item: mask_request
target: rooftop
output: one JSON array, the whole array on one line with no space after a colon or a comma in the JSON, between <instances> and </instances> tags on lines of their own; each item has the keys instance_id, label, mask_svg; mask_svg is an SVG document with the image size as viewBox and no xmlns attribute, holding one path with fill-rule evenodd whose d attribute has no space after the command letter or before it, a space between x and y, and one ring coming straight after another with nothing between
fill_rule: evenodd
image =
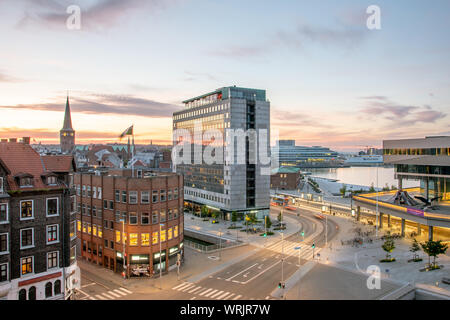
<instances>
[{"instance_id":1,"label":"rooftop","mask_svg":"<svg viewBox=\"0 0 450 320\"><path fill-rule=\"evenodd\" d=\"M300 168L292 167L278 167L280 168L276 168L271 171L271 174L284 173L298 173L300 170Z\"/></svg>"}]
</instances>

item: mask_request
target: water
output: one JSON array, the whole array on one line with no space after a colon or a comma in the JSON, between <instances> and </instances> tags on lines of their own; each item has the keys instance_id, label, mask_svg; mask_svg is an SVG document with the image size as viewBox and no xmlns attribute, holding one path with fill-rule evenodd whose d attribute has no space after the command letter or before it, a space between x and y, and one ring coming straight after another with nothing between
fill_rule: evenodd
<instances>
[{"instance_id":1,"label":"water","mask_svg":"<svg viewBox=\"0 0 450 320\"><path fill-rule=\"evenodd\" d=\"M373 184L377 188L377 167L348 167L344 168L322 168L308 169L308 171L312 173L312 176L339 180L341 183L358 185L363 186L370 186ZM378 187L381 188L386 186L387 183L390 188L393 184L397 188L398 182L394 177L394 167L378 167ZM419 180L403 180L403 188L418 187L419 185Z\"/></svg>"}]
</instances>

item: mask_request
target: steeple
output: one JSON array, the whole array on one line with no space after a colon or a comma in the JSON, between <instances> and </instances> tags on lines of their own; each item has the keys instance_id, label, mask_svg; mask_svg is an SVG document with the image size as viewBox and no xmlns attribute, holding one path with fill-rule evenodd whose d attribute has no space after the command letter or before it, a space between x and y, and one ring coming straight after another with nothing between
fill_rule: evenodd
<instances>
[{"instance_id":1,"label":"steeple","mask_svg":"<svg viewBox=\"0 0 450 320\"><path fill-rule=\"evenodd\" d=\"M66 105L65 109L64 124L62 130L73 130L72 125L70 107L69 100L69 96L67 95Z\"/></svg>"}]
</instances>

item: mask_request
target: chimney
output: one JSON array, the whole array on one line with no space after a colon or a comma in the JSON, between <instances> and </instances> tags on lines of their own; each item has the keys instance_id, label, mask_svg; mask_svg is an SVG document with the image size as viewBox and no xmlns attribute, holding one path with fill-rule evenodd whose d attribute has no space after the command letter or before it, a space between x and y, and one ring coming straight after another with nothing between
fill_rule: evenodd
<instances>
[{"instance_id":1,"label":"chimney","mask_svg":"<svg viewBox=\"0 0 450 320\"><path fill-rule=\"evenodd\" d=\"M23 144L30 144L30 137L23 137L22 140Z\"/></svg>"},{"instance_id":2,"label":"chimney","mask_svg":"<svg viewBox=\"0 0 450 320\"><path fill-rule=\"evenodd\" d=\"M17 142L17 138L9 138L9 142L12 143L16 143Z\"/></svg>"}]
</instances>

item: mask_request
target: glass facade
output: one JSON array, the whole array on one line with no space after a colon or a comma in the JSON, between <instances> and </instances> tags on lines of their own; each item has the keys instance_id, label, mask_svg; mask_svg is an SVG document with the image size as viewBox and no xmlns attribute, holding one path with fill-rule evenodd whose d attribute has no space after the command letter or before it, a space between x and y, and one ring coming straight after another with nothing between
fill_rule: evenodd
<instances>
[{"instance_id":1,"label":"glass facade","mask_svg":"<svg viewBox=\"0 0 450 320\"><path fill-rule=\"evenodd\" d=\"M383 149L383 154L386 155L427 155L446 156L450 156L450 148L397 148L393 149Z\"/></svg>"}]
</instances>

